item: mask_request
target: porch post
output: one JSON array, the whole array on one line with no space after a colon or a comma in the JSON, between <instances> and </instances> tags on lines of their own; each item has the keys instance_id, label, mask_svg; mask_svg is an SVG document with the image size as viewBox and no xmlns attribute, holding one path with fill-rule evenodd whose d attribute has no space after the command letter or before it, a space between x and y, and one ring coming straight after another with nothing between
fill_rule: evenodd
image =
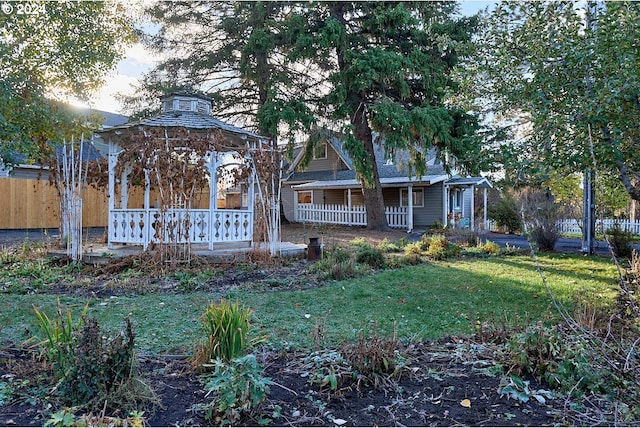
<instances>
[{"instance_id":1,"label":"porch post","mask_svg":"<svg viewBox=\"0 0 640 428\"><path fill-rule=\"evenodd\" d=\"M255 168L253 168L249 178L248 183L248 205L247 209L250 211L251 215L252 226L251 231L251 245L253 248L254 242L254 238L255 212L255 189L257 176L257 172ZM262 203L270 203L270 207L264 207L267 215L269 215L271 220L273 220L272 211L274 207L271 204L271 198L262 197ZM245 160L250 162L250 159Z\"/></svg>"},{"instance_id":2,"label":"porch post","mask_svg":"<svg viewBox=\"0 0 640 428\"><path fill-rule=\"evenodd\" d=\"M144 205L144 218L143 241L143 249L146 250L148 246L150 240L149 235L151 228L151 221L152 217L150 213L150 187L149 172L146 168L144 171L145 177L145 182Z\"/></svg>"},{"instance_id":3,"label":"porch post","mask_svg":"<svg viewBox=\"0 0 640 428\"><path fill-rule=\"evenodd\" d=\"M487 216L487 187L483 188L483 221L484 229L486 230L488 229Z\"/></svg>"},{"instance_id":4,"label":"porch post","mask_svg":"<svg viewBox=\"0 0 640 428\"><path fill-rule=\"evenodd\" d=\"M209 237L208 248L211 252L213 250L214 232L215 216L215 212L217 209L217 183L218 179L217 174L217 158L218 152L212 151L207 154L209 159L206 165L210 175L209 198Z\"/></svg>"},{"instance_id":5,"label":"porch post","mask_svg":"<svg viewBox=\"0 0 640 428\"><path fill-rule=\"evenodd\" d=\"M348 196L347 200L348 204L348 223L350 227L352 224L353 219L351 218L353 217L352 212L352 197L351 188L346 189L348 190L347 196Z\"/></svg>"},{"instance_id":6,"label":"porch post","mask_svg":"<svg viewBox=\"0 0 640 428\"><path fill-rule=\"evenodd\" d=\"M110 142L109 146L108 163L108 222L107 226L108 246L109 250L113 248L112 237L112 233L109 233L109 229L114 227L113 222L115 221L113 211L115 208L115 169L117 162L118 156Z\"/></svg>"},{"instance_id":7,"label":"porch post","mask_svg":"<svg viewBox=\"0 0 640 428\"><path fill-rule=\"evenodd\" d=\"M442 219L443 219L442 223L444 227L448 227L449 197L448 192L449 190L449 186L443 184L442 199L443 197L442 210Z\"/></svg>"},{"instance_id":8,"label":"porch post","mask_svg":"<svg viewBox=\"0 0 640 428\"><path fill-rule=\"evenodd\" d=\"M470 230L473 231L475 230L475 186L471 186L471 196L470 223Z\"/></svg>"},{"instance_id":9,"label":"porch post","mask_svg":"<svg viewBox=\"0 0 640 428\"><path fill-rule=\"evenodd\" d=\"M294 189L293 193L294 213L294 220L295 222L299 222L300 220L298 202L298 191Z\"/></svg>"},{"instance_id":10,"label":"porch post","mask_svg":"<svg viewBox=\"0 0 640 428\"><path fill-rule=\"evenodd\" d=\"M408 200L407 225L408 229L407 232L411 232L413 228L413 185L409 183L408 188Z\"/></svg>"}]
</instances>

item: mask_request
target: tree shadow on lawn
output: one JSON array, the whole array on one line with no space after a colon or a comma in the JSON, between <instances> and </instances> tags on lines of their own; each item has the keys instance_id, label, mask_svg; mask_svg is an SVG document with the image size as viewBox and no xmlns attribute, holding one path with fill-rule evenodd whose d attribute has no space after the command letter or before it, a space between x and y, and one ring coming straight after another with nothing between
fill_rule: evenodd
<instances>
[{"instance_id":1,"label":"tree shadow on lawn","mask_svg":"<svg viewBox=\"0 0 640 428\"><path fill-rule=\"evenodd\" d=\"M578 281L586 281L590 280L617 285L619 280L612 261L610 266L612 276L608 276L604 274L586 273L581 273L565 270L551 266L549 261L544 260L539 260L541 271L543 275L551 274L560 276L569 277ZM531 258L524 259L518 258L503 257L499 259L492 258L482 259L488 262L500 265L506 265L521 269L530 270L532 275L540 277L536 267L536 262ZM575 259L580 263L583 256L577 256L562 254L546 254L545 256L553 260L562 259ZM602 272L606 269L600 266L593 266L593 268L584 267L583 269L591 269L595 272L596 271ZM605 259L600 257L589 260L590 262L597 263L604 263Z\"/></svg>"}]
</instances>

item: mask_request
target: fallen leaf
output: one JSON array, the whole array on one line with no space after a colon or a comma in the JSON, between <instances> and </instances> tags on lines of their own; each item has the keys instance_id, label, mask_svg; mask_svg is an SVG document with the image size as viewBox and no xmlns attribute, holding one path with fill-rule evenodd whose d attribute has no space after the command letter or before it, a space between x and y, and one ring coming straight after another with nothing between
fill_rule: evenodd
<instances>
[{"instance_id":1,"label":"fallen leaf","mask_svg":"<svg viewBox=\"0 0 640 428\"><path fill-rule=\"evenodd\" d=\"M470 408L471 406L471 401L468 399L463 399L460 403L461 406L466 408Z\"/></svg>"}]
</instances>

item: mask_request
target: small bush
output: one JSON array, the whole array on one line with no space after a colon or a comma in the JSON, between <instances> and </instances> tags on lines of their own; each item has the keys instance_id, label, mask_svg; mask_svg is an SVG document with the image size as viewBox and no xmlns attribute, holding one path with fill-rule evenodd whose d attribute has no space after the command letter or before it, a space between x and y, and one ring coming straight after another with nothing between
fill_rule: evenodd
<instances>
[{"instance_id":1,"label":"small bush","mask_svg":"<svg viewBox=\"0 0 640 428\"><path fill-rule=\"evenodd\" d=\"M304 357L302 363L302 372L301 376L308 378L309 383L317 385L322 389L328 387L330 391L335 391L348 380L353 379L353 371L350 364L344 357L341 352L334 350L328 351L317 351L308 356Z\"/></svg>"},{"instance_id":2,"label":"small bush","mask_svg":"<svg viewBox=\"0 0 640 428\"><path fill-rule=\"evenodd\" d=\"M199 366L217 359L228 362L243 355L253 342L249 336L250 321L252 314L251 310L238 302L232 303L224 299L218 303L209 304L201 317L202 324L206 337L197 350L194 359L194 365Z\"/></svg>"},{"instance_id":3,"label":"small bush","mask_svg":"<svg viewBox=\"0 0 640 428\"><path fill-rule=\"evenodd\" d=\"M611 246L616 257L620 257L631 258L633 249L631 245L633 239L633 235L628 231L623 231L618 224L615 224L613 228L609 229L607 232L607 237Z\"/></svg>"},{"instance_id":4,"label":"small bush","mask_svg":"<svg viewBox=\"0 0 640 428\"><path fill-rule=\"evenodd\" d=\"M488 217L494 220L498 227L503 227L507 229L508 233L512 234L521 230L522 226L521 219L514 200L510 198L506 198L501 200L498 204L489 208L488 213Z\"/></svg>"},{"instance_id":5,"label":"small bush","mask_svg":"<svg viewBox=\"0 0 640 428\"><path fill-rule=\"evenodd\" d=\"M57 304L56 317L52 320L48 317L46 313L39 311L34 304L33 307L38 323L39 327L46 339L40 343L45 357L52 366L56 380L63 379L72 369L75 363L74 358L74 353L78 343L78 333L84 321L88 307L88 303L78 318L74 322L70 307L63 311L59 298Z\"/></svg>"},{"instance_id":6,"label":"small bush","mask_svg":"<svg viewBox=\"0 0 640 428\"><path fill-rule=\"evenodd\" d=\"M406 245L404 248L405 255L420 255L423 251L422 247L422 243L423 242L419 241L418 242L414 242Z\"/></svg>"},{"instance_id":7,"label":"small bush","mask_svg":"<svg viewBox=\"0 0 640 428\"><path fill-rule=\"evenodd\" d=\"M398 342L393 335L389 337L381 337L377 335L374 329L369 337L360 334L356 343L343 345L342 349L342 353L350 364L359 383L364 380L366 382L371 381L376 387L380 382L380 380L386 376L395 374L397 367L397 350Z\"/></svg>"},{"instance_id":8,"label":"small bush","mask_svg":"<svg viewBox=\"0 0 640 428\"><path fill-rule=\"evenodd\" d=\"M551 224L542 225L534 227L531 233L531 237L533 241L537 244L539 250L545 252L553 252L556 243L560 236L555 225L555 223L551 225Z\"/></svg>"},{"instance_id":9,"label":"small bush","mask_svg":"<svg viewBox=\"0 0 640 428\"><path fill-rule=\"evenodd\" d=\"M444 236L440 235L436 235L430 238L430 242L426 255L435 259L436 260L441 260L459 255L460 251L460 247L454 244L449 242Z\"/></svg>"},{"instance_id":10,"label":"small bush","mask_svg":"<svg viewBox=\"0 0 640 428\"><path fill-rule=\"evenodd\" d=\"M515 334L507 343L508 358L514 372L519 375L524 373L528 373L539 376L543 376L553 370L558 361L562 356L563 349L561 337L557 330L543 325L542 323L536 323L527 327L523 332Z\"/></svg>"},{"instance_id":11,"label":"small bush","mask_svg":"<svg viewBox=\"0 0 640 428\"><path fill-rule=\"evenodd\" d=\"M396 252L400 251L401 247L402 246L397 243L395 243L390 241L386 238L385 238L377 245L377 249L378 249L383 252L388 253Z\"/></svg>"},{"instance_id":12,"label":"small bush","mask_svg":"<svg viewBox=\"0 0 640 428\"><path fill-rule=\"evenodd\" d=\"M485 253L486 254L498 255L501 250L500 246L497 243L487 240L485 242L479 245L481 251Z\"/></svg>"},{"instance_id":13,"label":"small bush","mask_svg":"<svg viewBox=\"0 0 640 428\"><path fill-rule=\"evenodd\" d=\"M382 250L367 245L366 247L362 247L358 249L356 256L356 262L358 263L365 264L373 268L380 269L384 268L386 265L385 257Z\"/></svg>"},{"instance_id":14,"label":"small bush","mask_svg":"<svg viewBox=\"0 0 640 428\"><path fill-rule=\"evenodd\" d=\"M269 392L270 379L263 376L263 368L258 364L254 355L250 354L239 358L234 358L227 362L217 358L213 364L213 372L202 377L207 396L213 395L213 399L209 403L197 405L196 409L204 411L206 420L217 425L236 425L248 417L252 417L258 413L261 404L265 399Z\"/></svg>"}]
</instances>

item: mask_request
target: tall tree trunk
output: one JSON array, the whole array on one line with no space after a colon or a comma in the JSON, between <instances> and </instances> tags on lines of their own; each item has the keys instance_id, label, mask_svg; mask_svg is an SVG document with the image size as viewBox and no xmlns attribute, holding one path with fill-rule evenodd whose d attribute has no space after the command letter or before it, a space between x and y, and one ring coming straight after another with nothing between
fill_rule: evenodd
<instances>
[{"instance_id":1,"label":"tall tree trunk","mask_svg":"<svg viewBox=\"0 0 640 428\"><path fill-rule=\"evenodd\" d=\"M364 163L371 171L370 175L365 171L359 171L356 166L356 176L361 180L363 188L363 198L367 214L367 229L374 230L390 230L385 213L383 195L374 150L372 132L368 122L366 104L362 95L353 90L347 90L345 102L348 105L355 139L361 144L369 158ZM336 46L336 52L338 67L343 80L346 80L347 68L345 57L348 47L344 38ZM344 3L338 2L329 7L332 16L346 28L346 21L344 17ZM349 84L345 81L343 87L350 88ZM370 177L371 181L364 178ZM353 157L353 153L348 154Z\"/></svg>"},{"instance_id":2,"label":"tall tree trunk","mask_svg":"<svg viewBox=\"0 0 640 428\"><path fill-rule=\"evenodd\" d=\"M363 146L370 160L372 182L368 183L362 179L363 191L363 197L367 215L367 229L376 230L389 230L389 228L385 213L383 194L378 170L376 162L371 129L368 123L366 109L361 106L352 117L352 124L354 128L354 136Z\"/></svg>"}]
</instances>

